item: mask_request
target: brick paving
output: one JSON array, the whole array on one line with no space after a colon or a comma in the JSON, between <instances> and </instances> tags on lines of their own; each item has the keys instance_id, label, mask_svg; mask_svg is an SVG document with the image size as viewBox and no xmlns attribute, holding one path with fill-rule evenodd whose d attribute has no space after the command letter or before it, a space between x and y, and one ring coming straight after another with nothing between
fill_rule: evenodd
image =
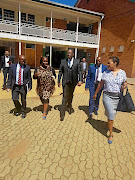
<instances>
[{"instance_id":1,"label":"brick paving","mask_svg":"<svg viewBox=\"0 0 135 180\"><path fill-rule=\"evenodd\" d=\"M27 101L27 115L25 119L22 119L21 116L17 117L13 115L14 106L11 98L11 94L12 93L0 90L0 180L135 180L135 138L134 134L135 130L135 112L131 113L126 113L118 112L114 124L114 139L113 144L109 145L107 142L107 129L106 118L104 114L104 110L101 99L100 103L99 114L89 123L84 122L88 119L88 108L89 92L85 92L84 86L76 88L73 102L74 114L70 115L66 112L65 118L63 122L60 122L60 115L59 110L62 100L61 89L56 88L55 94L50 99L49 111L46 120L42 120L42 105L35 91L36 81L33 79L33 90L28 94ZM135 103L135 86L129 86L129 89ZM3 80L3 75L0 73L0 87L2 86Z\"/></svg>"}]
</instances>

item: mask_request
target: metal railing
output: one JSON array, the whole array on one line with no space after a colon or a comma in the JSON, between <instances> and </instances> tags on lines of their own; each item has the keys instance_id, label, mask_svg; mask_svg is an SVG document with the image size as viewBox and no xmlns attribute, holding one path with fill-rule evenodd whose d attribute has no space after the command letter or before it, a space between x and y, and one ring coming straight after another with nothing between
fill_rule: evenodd
<instances>
[{"instance_id":1,"label":"metal railing","mask_svg":"<svg viewBox=\"0 0 135 180\"><path fill-rule=\"evenodd\" d=\"M50 39L51 37L51 31L50 27L47 27L41 26L25 23L21 23L21 25L20 29L21 33L20 34L22 35L35 37L46 38ZM76 42L76 33L75 31L71 31L62 29L52 28L52 39L59 40L74 42ZM2 32L14 34L19 34L19 23L17 22L5 20L0 20L0 32ZM97 35L93 34L84 33L78 32L78 38L77 42L82 43L93 44L97 44Z\"/></svg>"}]
</instances>

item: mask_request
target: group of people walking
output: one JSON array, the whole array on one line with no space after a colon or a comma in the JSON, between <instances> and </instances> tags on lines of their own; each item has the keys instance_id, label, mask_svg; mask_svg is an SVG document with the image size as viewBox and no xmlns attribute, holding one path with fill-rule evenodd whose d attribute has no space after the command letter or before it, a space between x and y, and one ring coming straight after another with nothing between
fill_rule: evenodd
<instances>
[{"instance_id":1,"label":"group of people walking","mask_svg":"<svg viewBox=\"0 0 135 180\"><path fill-rule=\"evenodd\" d=\"M110 134L108 138L108 143L111 144L113 139L113 120L115 119L117 106L119 101L119 96L121 89L125 89L127 86L126 75L125 71L118 68L119 62L118 57L110 57L108 61L108 66L102 64L102 58L98 57L95 64L88 66L84 58L82 63L80 63L80 60L74 58L74 54L72 49L67 50L67 59L61 60L61 62L58 77L58 87L62 86L61 85L61 80L62 78L63 97L62 102L62 106L60 112L60 121L63 121L65 116L65 111L68 111L69 114L73 114L74 110L72 106L73 95L76 85L81 86L85 79L88 70L85 87L86 92L89 88L90 93L89 106L89 122L92 118L93 111L95 115L98 115L99 102L102 91L103 91L103 102L105 110L105 114L108 119L108 127ZM15 115L17 116L22 114L22 118L26 118L26 98L27 92L32 89L32 83L31 72L30 68L26 63L26 59L24 55L19 55L19 63L15 64L10 63L10 70L8 66L9 76L6 87L8 92L12 88L12 98L16 108ZM54 69L49 66L48 59L47 57L42 57L41 62L39 68L35 69L33 79L37 79L37 86L36 90L38 95L39 95L40 99L43 104L43 119L45 120L47 116L47 111L50 97L53 93L55 89L55 84L56 74ZM5 72L4 77L4 83L3 87L5 87L5 83L6 79ZM19 94L21 95L21 99L22 105L20 104L19 99ZM6 59L7 57L5 53L5 65L7 61ZM4 59L2 62L4 63ZM4 67L3 72L4 74Z\"/></svg>"}]
</instances>

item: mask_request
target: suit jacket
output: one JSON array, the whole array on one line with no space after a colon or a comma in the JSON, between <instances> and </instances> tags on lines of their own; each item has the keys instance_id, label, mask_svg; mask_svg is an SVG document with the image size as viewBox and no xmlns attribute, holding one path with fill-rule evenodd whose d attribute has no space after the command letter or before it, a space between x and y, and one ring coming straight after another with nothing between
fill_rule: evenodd
<instances>
[{"instance_id":1,"label":"suit jacket","mask_svg":"<svg viewBox=\"0 0 135 180\"><path fill-rule=\"evenodd\" d=\"M5 55L1 57L0 66L0 71L2 67L4 70L5 66ZM13 64L14 63L14 59L10 56L9 57L9 62L10 60Z\"/></svg>"},{"instance_id":2,"label":"suit jacket","mask_svg":"<svg viewBox=\"0 0 135 180\"><path fill-rule=\"evenodd\" d=\"M88 72L88 63L86 61L86 70L84 71ZM83 72L83 62L81 62L82 70Z\"/></svg>"},{"instance_id":3,"label":"suit jacket","mask_svg":"<svg viewBox=\"0 0 135 180\"><path fill-rule=\"evenodd\" d=\"M9 73L9 79L7 83L7 88L9 88L13 90L14 86L16 82L16 74L17 64L13 64L10 66ZM31 90L32 88L32 82L31 73L30 66L26 65L24 65L23 78L23 83L26 88L26 84L28 84L28 86Z\"/></svg>"},{"instance_id":4,"label":"suit jacket","mask_svg":"<svg viewBox=\"0 0 135 180\"><path fill-rule=\"evenodd\" d=\"M96 67L94 63L93 65L91 65L89 66L88 75L87 75L85 88L87 89L87 88L91 89L94 84L96 71ZM107 66L102 64L102 74L106 69L107 71Z\"/></svg>"},{"instance_id":5,"label":"suit jacket","mask_svg":"<svg viewBox=\"0 0 135 180\"><path fill-rule=\"evenodd\" d=\"M80 62L80 60L76 59L74 59L72 67L73 77L73 84L76 85L80 80L82 83L82 70ZM59 84L62 76L62 84L64 87L67 83L68 71L68 59L65 59L61 60L61 62L59 72L58 78L58 82Z\"/></svg>"}]
</instances>

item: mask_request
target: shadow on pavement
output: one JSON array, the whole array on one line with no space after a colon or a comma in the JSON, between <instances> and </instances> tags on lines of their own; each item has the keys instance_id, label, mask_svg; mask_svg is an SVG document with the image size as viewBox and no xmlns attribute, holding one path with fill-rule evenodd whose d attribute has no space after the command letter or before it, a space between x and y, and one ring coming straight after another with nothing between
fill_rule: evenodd
<instances>
[{"instance_id":1,"label":"shadow on pavement","mask_svg":"<svg viewBox=\"0 0 135 180\"><path fill-rule=\"evenodd\" d=\"M26 107L26 114L30 112L31 111L33 110L29 107ZM10 113L14 113L16 109L17 108L14 108L10 110Z\"/></svg>"},{"instance_id":2,"label":"shadow on pavement","mask_svg":"<svg viewBox=\"0 0 135 180\"><path fill-rule=\"evenodd\" d=\"M39 106L33 108L33 111L39 111L43 112L43 105L39 105ZM48 105L48 112L51 111L52 107L53 106Z\"/></svg>"},{"instance_id":3,"label":"shadow on pavement","mask_svg":"<svg viewBox=\"0 0 135 180\"><path fill-rule=\"evenodd\" d=\"M91 120L89 117L89 106L80 106L78 107L81 111L82 110L87 114L88 118L85 122L87 122L92 125L92 127L98 131L99 132L106 137L107 137L108 127L107 126L107 122L105 122L101 120L96 120L92 118ZM122 132L118 129L113 127L113 132L119 133Z\"/></svg>"}]
</instances>

